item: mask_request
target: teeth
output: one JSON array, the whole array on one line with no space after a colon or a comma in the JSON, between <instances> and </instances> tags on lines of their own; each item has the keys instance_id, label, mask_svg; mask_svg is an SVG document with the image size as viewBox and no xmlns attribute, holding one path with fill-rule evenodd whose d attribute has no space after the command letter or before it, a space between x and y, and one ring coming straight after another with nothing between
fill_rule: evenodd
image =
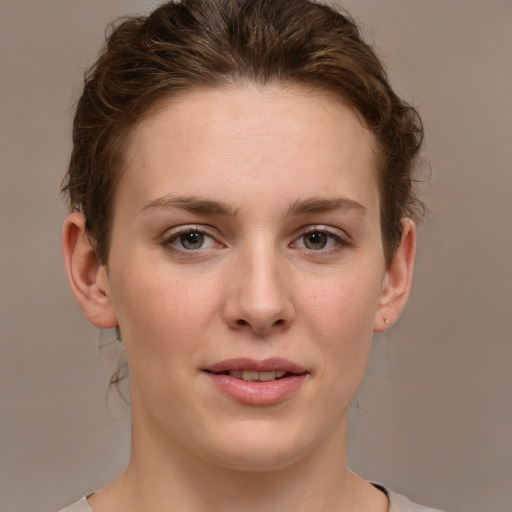
<instances>
[{"instance_id":1,"label":"teeth","mask_svg":"<svg viewBox=\"0 0 512 512\"><path fill-rule=\"evenodd\" d=\"M275 380L284 376L287 373L284 371L267 371L259 372L255 371L239 370L229 370L228 374L234 378L241 379L247 382L255 382L257 381L266 382Z\"/></svg>"},{"instance_id":2,"label":"teeth","mask_svg":"<svg viewBox=\"0 0 512 512\"><path fill-rule=\"evenodd\" d=\"M270 371L266 372L259 372L259 377L257 378L261 381L271 381L276 379L276 371Z\"/></svg>"},{"instance_id":3,"label":"teeth","mask_svg":"<svg viewBox=\"0 0 512 512\"><path fill-rule=\"evenodd\" d=\"M242 378L243 380L248 382L257 381L259 378L259 372L255 371L245 371L245 369L242 373Z\"/></svg>"}]
</instances>

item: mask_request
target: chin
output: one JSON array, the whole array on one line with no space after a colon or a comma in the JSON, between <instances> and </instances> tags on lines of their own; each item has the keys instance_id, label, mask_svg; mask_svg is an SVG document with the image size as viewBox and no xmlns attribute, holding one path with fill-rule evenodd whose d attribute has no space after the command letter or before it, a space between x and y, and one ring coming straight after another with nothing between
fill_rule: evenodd
<instances>
[{"instance_id":1,"label":"chin","mask_svg":"<svg viewBox=\"0 0 512 512\"><path fill-rule=\"evenodd\" d=\"M221 453L213 454L211 462L217 467L221 467L225 469L243 472L264 472L279 471L291 466L301 458L300 455L293 451L287 452L282 450L278 453L275 451L265 450L265 453L258 449L254 449L247 451L234 451L232 450L228 453Z\"/></svg>"},{"instance_id":2,"label":"chin","mask_svg":"<svg viewBox=\"0 0 512 512\"><path fill-rule=\"evenodd\" d=\"M260 472L281 470L292 465L307 455L308 451L313 451L313 447L303 435L299 438L290 432L275 432L258 425L248 428L244 425L235 433L227 437L221 442L217 443L213 441L208 444L209 452L206 456L213 465L227 469L246 472ZM211 449L216 445L217 449Z\"/></svg>"}]
</instances>

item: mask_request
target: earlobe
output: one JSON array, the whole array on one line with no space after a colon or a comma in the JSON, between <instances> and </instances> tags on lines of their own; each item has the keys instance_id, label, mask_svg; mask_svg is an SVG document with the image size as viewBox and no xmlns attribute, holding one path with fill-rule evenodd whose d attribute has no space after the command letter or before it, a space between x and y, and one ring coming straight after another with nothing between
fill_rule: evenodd
<instances>
[{"instance_id":1,"label":"earlobe","mask_svg":"<svg viewBox=\"0 0 512 512\"><path fill-rule=\"evenodd\" d=\"M402 221L402 235L401 242L392 261L386 270L382 290L377 309L374 325L374 332L381 332L387 330L398 318L405 307L411 290L416 247L416 225L411 219L405 218Z\"/></svg>"},{"instance_id":2,"label":"earlobe","mask_svg":"<svg viewBox=\"0 0 512 512\"><path fill-rule=\"evenodd\" d=\"M62 241L63 255L69 284L73 295L90 323L102 329L108 329L118 326L117 316L111 300L108 284L108 278L106 266L101 264L89 242L85 227L85 218L83 214L75 212L68 215L64 223Z\"/></svg>"}]
</instances>

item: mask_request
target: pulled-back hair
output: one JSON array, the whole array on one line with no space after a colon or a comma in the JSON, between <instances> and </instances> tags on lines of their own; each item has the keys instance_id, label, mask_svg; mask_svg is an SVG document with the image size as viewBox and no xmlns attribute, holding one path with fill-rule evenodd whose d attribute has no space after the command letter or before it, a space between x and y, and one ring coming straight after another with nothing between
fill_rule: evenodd
<instances>
[{"instance_id":1,"label":"pulled-back hair","mask_svg":"<svg viewBox=\"0 0 512 512\"><path fill-rule=\"evenodd\" d=\"M423 135L421 121L416 111L393 92L381 63L370 46L363 41L358 29L352 20L327 6L311 0L183 0L163 4L146 17L129 18L114 27L96 63L86 73L84 91L78 103L73 129L73 152L62 190L68 195L70 209L84 213L89 237L101 262L107 264L113 212L113 197L123 169L123 156L133 128L143 119L153 113L162 100L199 88L214 88L229 86L305 85L328 93L354 110L363 124L373 133L377 151L377 179L380 192L381 228L386 261L390 262L401 239L401 219L407 216L418 222L423 205L414 195L412 173Z\"/></svg>"}]
</instances>

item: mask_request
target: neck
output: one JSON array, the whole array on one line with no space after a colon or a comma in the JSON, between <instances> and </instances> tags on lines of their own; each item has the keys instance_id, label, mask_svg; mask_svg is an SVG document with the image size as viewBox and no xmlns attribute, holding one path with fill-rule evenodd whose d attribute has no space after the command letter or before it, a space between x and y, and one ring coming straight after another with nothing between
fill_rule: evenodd
<instances>
[{"instance_id":1,"label":"neck","mask_svg":"<svg viewBox=\"0 0 512 512\"><path fill-rule=\"evenodd\" d=\"M383 512L387 510L387 498L379 491L349 471L347 467L347 422L309 454L283 468L249 471L219 467L203 460L177 446L164 445L153 432L148 432L134 423L131 460L127 470L112 484L88 499L95 512L116 510L127 512L163 512L179 510L183 512L239 512L266 512L270 510L292 510L296 512L364 512Z\"/></svg>"}]
</instances>

